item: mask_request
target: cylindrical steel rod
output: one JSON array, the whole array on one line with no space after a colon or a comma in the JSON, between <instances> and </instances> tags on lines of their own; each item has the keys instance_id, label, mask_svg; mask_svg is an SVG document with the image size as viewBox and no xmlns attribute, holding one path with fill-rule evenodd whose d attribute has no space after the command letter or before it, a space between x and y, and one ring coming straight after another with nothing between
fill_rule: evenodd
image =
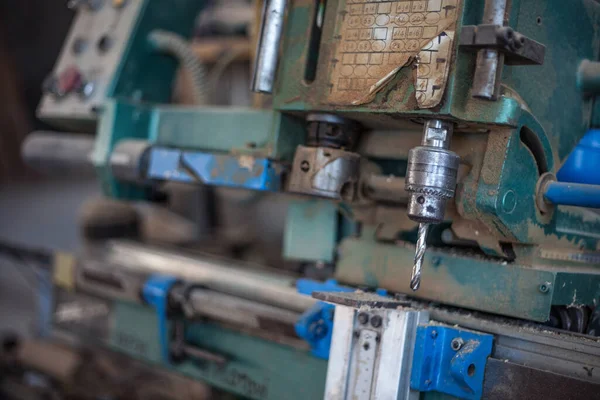
<instances>
[{"instance_id":1,"label":"cylindrical steel rod","mask_svg":"<svg viewBox=\"0 0 600 400\"><path fill-rule=\"evenodd\" d=\"M316 300L308 296L298 294L294 287L296 278L280 274L252 270L243 264L212 257L187 257L177 253L155 248L122 241L109 242L105 254L107 262L141 273L170 275L194 283L200 284L209 289L297 312L304 312L315 304Z\"/></svg>"},{"instance_id":2,"label":"cylindrical steel rod","mask_svg":"<svg viewBox=\"0 0 600 400\"><path fill-rule=\"evenodd\" d=\"M472 88L472 93L473 97L489 100L495 100L504 61L504 55L495 50L483 49L478 52ZM503 26L507 7L507 0L486 0L485 3L484 15L482 23Z\"/></svg>"},{"instance_id":3,"label":"cylindrical steel rod","mask_svg":"<svg viewBox=\"0 0 600 400\"><path fill-rule=\"evenodd\" d=\"M90 158L92 152L94 147L94 138L92 135L67 133L47 131L36 131L28 135L21 149L22 157L25 163L39 172L52 175L71 176L94 176L95 170Z\"/></svg>"},{"instance_id":4,"label":"cylindrical steel rod","mask_svg":"<svg viewBox=\"0 0 600 400\"><path fill-rule=\"evenodd\" d=\"M286 0L265 0L262 19L261 27L257 43L257 48L251 90L260 93L272 93L275 80L279 50L283 27L286 4Z\"/></svg>"}]
</instances>

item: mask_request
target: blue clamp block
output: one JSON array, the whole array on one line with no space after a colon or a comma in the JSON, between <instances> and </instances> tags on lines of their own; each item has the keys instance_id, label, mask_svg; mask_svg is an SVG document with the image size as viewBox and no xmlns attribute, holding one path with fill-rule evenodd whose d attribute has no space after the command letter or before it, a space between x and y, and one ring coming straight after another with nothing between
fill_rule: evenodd
<instances>
[{"instance_id":1,"label":"blue clamp block","mask_svg":"<svg viewBox=\"0 0 600 400\"><path fill-rule=\"evenodd\" d=\"M186 151L156 147L151 150L147 178L188 183L200 182L210 185L233 187L275 192L279 190L283 171L283 168L275 168L273 164L269 159L250 156L238 156L226 154L216 154L197 151Z\"/></svg>"},{"instance_id":2,"label":"blue clamp block","mask_svg":"<svg viewBox=\"0 0 600 400\"><path fill-rule=\"evenodd\" d=\"M440 325L427 325L417 327L417 335L411 375L411 388L423 392L434 391L465 399L480 399L482 395L484 376L487 359L491 354L494 336Z\"/></svg>"},{"instance_id":3,"label":"blue clamp block","mask_svg":"<svg viewBox=\"0 0 600 400\"><path fill-rule=\"evenodd\" d=\"M323 302L318 302L310 309L303 313L295 325L295 329L298 336L310 344L312 355L324 359L328 359L330 349L333 330L333 323L334 305ZM312 295L313 292L352 292L356 289L339 285L337 281L333 279L328 280L325 282L320 282L307 279L299 279L296 283L297 292L306 295Z\"/></svg>"},{"instance_id":4,"label":"blue clamp block","mask_svg":"<svg viewBox=\"0 0 600 400\"><path fill-rule=\"evenodd\" d=\"M170 276L158 275L152 275L144 285L142 292L144 300L156 310L157 317L158 321L159 337L162 358L164 362L170 363L170 355L168 329L168 296L170 291L174 284L178 282L178 279Z\"/></svg>"}]
</instances>

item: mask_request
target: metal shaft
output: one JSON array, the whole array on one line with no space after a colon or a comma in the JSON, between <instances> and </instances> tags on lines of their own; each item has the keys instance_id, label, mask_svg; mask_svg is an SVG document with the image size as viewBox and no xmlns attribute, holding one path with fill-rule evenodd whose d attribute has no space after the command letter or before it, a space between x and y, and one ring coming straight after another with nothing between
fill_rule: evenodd
<instances>
[{"instance_id":1,"label":"metal shaft","mask_svg":"<svg viewBox=\"0 0 600 400\"><path fill-rule=\"evenodd\" d=\"M275 79L279 50L283 27L286 4L286 0L265 0L265 5L263 11L261 27L257 43L257 48L251 89L255 92L262 93L272 93Z\"/></svg>"},{"instance_id":2,"label":"metal shaft","mask_svg":"<svg viewBox=\"0 0 600 400\"><path fill-rule=\"evenodd\" d=\"M504 62L504 55L495 50L483 49L478 52L472 88L472 93L473 97L489 100L495 100L497 96L497 89ZM483 24L489 24L503 26L505 15L507 8L507 0L486 0L483 20Z\"/></svg>"},{"instance_id":3,"label":"metal shaft","mask_svg":"<svg viewBox=\"0 0 600 400\"><path fill-rule=\"evenodd\" d=\"M133 271L143 274L161 274L174 276L180 279L200 284L205 288L257 302L301 313L312 307L317 302L313 298L299 294L294 288L296 278L291 276L265 271L256 271L241 263L237 263L230 260L201 256L190 257L164 249L141 245L131 242L111 241L101 250L107 264L117 265L125 271Z\"/></svg>"},{"instance_id":4,"label":"metal shaft","mask_svg":"<svg viewBox=\"0 0 600 400\"><path fill-rule=\"evenodd\" d=\"M94 146L94 136L85 134L44 131L37 131L31 133L23 143L21 151L23 160L31 167L40 172L51 175L60 176L70 176L91 177L95 176L95 169L90 159Z\"/></svg>"},{"instance_id":5,"label":"metal shaft","mask_svg":"<svg viewBox=\"0 0 600 400\"><path fill-rule=\"evenodd\" d=\"M425 223L421 223L419 226L418 237L414 261L414 264L412 272L410 286L413 291L415 291L419 289L421 281L421 273L424 255L426 250L426 240L428 232L429 224Z\"/></svg>"}]
</instances>

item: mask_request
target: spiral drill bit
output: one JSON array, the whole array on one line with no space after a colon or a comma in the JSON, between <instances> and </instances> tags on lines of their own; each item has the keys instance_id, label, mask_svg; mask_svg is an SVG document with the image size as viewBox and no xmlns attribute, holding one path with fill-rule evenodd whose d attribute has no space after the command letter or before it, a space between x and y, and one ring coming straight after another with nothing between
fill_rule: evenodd
<instances>
[{"instance_id":1,"label":"spiral drill bit","mask_svg":"<svg viewBox=\"0 0 600 400\"><path fill-rule=\"evenodd\" d=\"M453 131L453 123L439 120L430 120L425 123L422 145L411 149L409 153L405 187L410 196L408 207L408 216L413 220L420 223L410 286L413 291L419 290L421 280L421 273L426 247L426 241L429 225L433 223L441 223L444 219L446 201L454 197L459 161L459 156L448 149Z\"/></svg>"},{"instance_id":2,"label":"spiral drill bit","mask_svg":"<svg viewBox=\"0 0 600 400\"><path fill-rule=\"evenodd\" d=\"M428 232L429 224L425 223L421 223L419 226L417 243L414 261L414 265L412 271L410 286L413 291L415 291L419 289L421 281L421 272L423 260L426 248L426 240Z\"/></svg>"}]
</instances>

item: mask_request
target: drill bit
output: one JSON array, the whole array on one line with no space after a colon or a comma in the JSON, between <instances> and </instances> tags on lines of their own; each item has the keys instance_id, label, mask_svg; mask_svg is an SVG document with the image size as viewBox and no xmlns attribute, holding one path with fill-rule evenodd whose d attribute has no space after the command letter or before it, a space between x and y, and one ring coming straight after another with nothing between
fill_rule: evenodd
<instances>
[{"instance_id":1,"label":"drill bit","mask_svg":"<svg viewBox=\"0 0 600 400\"><path fill-rule=\"evenodd\" d=\"M416 251L414 261L414 265L412 271L410 286L413 291L417 291L419 289L421 281L421 272L423 260L426 248L426 240L428 232L429 224L427 223L419 223L418 238L416 246Z\"/></svg>"}]
</instances>

